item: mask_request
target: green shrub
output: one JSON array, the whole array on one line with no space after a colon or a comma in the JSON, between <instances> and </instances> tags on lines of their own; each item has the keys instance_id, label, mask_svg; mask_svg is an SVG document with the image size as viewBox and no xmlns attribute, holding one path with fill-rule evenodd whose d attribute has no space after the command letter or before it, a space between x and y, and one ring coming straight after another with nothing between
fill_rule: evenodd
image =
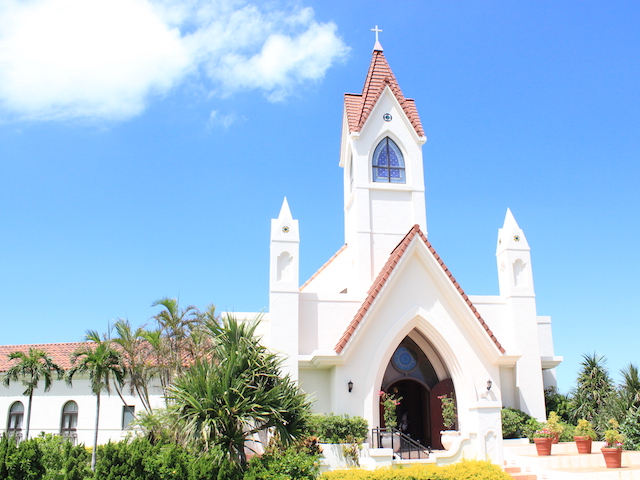
<instances>
[{"instance_id":1,"label":"green shrub","mask_svg":"<svg viewBox=\"0 0 640 480\"><path fill-rule=\"evenodd\" d=\"M564 429L562 433L559 438L560 443L561 442L572 442L574 441L575 431L575 426L571 424L567 423L561 422Z\"/></svg>"},{"instance_id":2,"label":"green shrub","mask_svg":"<svg viewBox=\"0 0 640 480\"><path fill-rule=\"evenodd\" d=\"M502 428L502 432L503 438L509 439L514 438L523 438L527 436L525 432L527 421L532 417L521 411L510 407L506 407L501 410Z\"/></svg>"},{"instance_id":3,"label":"green shrub","mask_svg":"<svg viewBox=\"0 0 640 480\"><path fill-rule=\"evenodd\" d=\"M92 473L90 469L91 455L89 451L82 445L74 446L68 441L65 446L62 480L84 480L92 476Z\"/></svg>"},{"instance_id":4,"label":"green shrub","mask_svg":"<svg viewBox=\"0 0 640 480\"><path fill-rule=\"evenodd\" d=\"M220 465L224 459L221 451L217 449L199 454L189 463L188 480L216 480L220 469Z\"/></svg>"},{"instance_id":5,"label":"green shrub","mask_svg":"<svg viewBox=\"0 0 640 480\"><path fill-rule=\"evenodd\" d=\"M624 445L625 449L632 450L640 450L640 409L630 409L627 413L620 427L620 431L624 436L626 440Z\"/></svg>"},{"instance_id":6,"label":"green shrub","mask_svg":"<svg viewBox=\"0 0 640 480\"><path fill-rule=\"evenodd\" d=\"M510 476L503 471L500 467L489 462L472 460L463 460L457 463L445 466L425 465L414 465L404 468L381 468L374 471L358 469L337 470L325 473L320 476L320 480L511 480Z\"/></svg>"},{"instance_id":7,"label":"green shrub","mask_svg":"<svg viewBox=\"0 0 640 480\"><path fill-rule=\"evenodd\" d=\"M314 436L318 437L322 443L350 443L354 440L361 444L368 435L368 425L366 420L361 417L350 417L347 415L313 415L309 420L309 433Z\"/></svg>"},{"instance_id":8,"label":"green shrub","mask_svg":"<svg viewBox=\"0 0 640 480\"><path fill-rule=\"evenodd\" d=\"M146 438L137 438L129 442L125 440L117 443L109 443L99 447L98 458L96 465L95 478L102 480L157 480L188 479L188 466L191 458L184 448L176 444L154 445Z\"/></svg>"},{"instance_id":9,"label":"green shrub","mask_svg":"<svg viewBox=\"0 0 640 480\"><path fill-rule=\"evenodd\" d=\"M303 449L301 451L299 447L292 447L285 450L269 449L265 454L260 457L254 457L250 462L247 470L244 475L244 480L315 480L319 472L319 456L311 454Z\"/></svg>"},{"instance_id":10,"label":"green shrub","mask_svg":"<svg viewBox=\"0 0 640 480\"><path fill-rule=\"evenodd\" d=\"M35 438L21 442L15 449L7 451L7 456L5 457L6 469L6 480L41 480L45 473L45 468L42 462L42 453Z\"/></svg>"}]
</instances>

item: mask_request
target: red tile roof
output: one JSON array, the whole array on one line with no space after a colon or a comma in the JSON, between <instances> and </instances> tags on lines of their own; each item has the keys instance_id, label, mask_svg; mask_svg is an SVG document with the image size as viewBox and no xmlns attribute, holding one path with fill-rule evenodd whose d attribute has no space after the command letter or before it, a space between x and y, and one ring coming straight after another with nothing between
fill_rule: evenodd
<instances>
[{"instance_id":1,"label":"red tile roof","mask_svg":"<svg viewBox=\"0 0 640 480\"><path fill-rule=\"evenodd\" d=\"M445 273L449 278L465 302L469 307L484 330L501 353L505 353L504 349L480 314L451 273L421 230L418 225L414 225L408 233L392 252L388 260L369 290L367 296L356 314L334 348L337 353L341 353L362 321L371 306L410 244L416 236L422 240L425 244Z\"/></svg>"},{"instance_id":2,"label":"red tile roof","mask_svg":"<svg viewBox=\"0 0 640 480\"><path fill-rule=\"evenodd\" d=\"M390 88L419 136L425 136L414 100L405 98L394 75L389 66L382 50L374 50L366 80L361 94L345 94L345 107L350 132L359 132L365 123L386 86Z\"/></svg>"},{"instance_id":3,"label":"red tile roof","mask_svg":"<svg viewBox=\"0 0 640 480\"><path fill-rule=\"evenodd\" d=\"M0 346L0 372L6 372L12 365L16 363L16 360L9 360L8 355L14 352L19 351L27 354L30 348L36 348L44 351L49 354L53 361L65 370L71 368L70 355L83 345L92 342L75 342L71 343L40 344L26 345L20 345Z\"/></svg>"},{"instance_id":4,"label":"red tile roof","mask_svg":"<svg viewBox=\"0 0 640 480\"><path fill-rule=\"evenodd\" d=\"M301 291L307 286L324 270L337 258L339 254L347 248L347 244L345 244L326 262L301 286L299 290Z\"/></svg>"}]
</instances>

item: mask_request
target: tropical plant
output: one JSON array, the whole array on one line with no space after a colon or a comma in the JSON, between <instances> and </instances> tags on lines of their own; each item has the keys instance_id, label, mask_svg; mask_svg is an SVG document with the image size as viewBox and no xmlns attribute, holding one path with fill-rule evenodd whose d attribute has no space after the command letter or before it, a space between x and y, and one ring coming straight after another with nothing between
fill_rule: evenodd
<instances>
[{"instance_id":1,"label":"tropical plant","mask_svg":"<svg viewBox=\"0 0 640 480\"><path fill-rule=\"evenodd\" d=\"M620 429L625 438L625 449L632 450L640 450L640 409L630 409L621 424Z\"/></svg>"},{"instance_id":2,"label":"tropical plant","mask_svg":"<svg viewBox=\"0 0 640 480\"><path fill-rule=\"evenodd\" d=\"M175 405L171 405L167 408L160 408L156 409L152 412L141 412L134 421L130 424L132 429L150 441L153 445L160 444L178 443L180 444L184 443L184 437L178 416L176 410Z\"/></svg>"},{"instance_id":3,"label":"tropical plant","mask_svg":"<svg viewBox=\"0 0 640 480\"><path fill-rule=\"evenodd\" d=\"M545 408L547 417L551 411L555 411L559 416L563 422L571 422L572 416L570 399L567 395L560 393L556 387L552 386L545 389L544 393L545 397Z\"/></svg>"},{"instance_id":4,"label":"tropical plant","mask_svg":"<svg viewBox=\"0 0 640 480\"><path fill-rule=\"evenodd\" d=\"M112 341L120 347L124 360L124 365L130 389L130 393L137 395L141 402L145 411L151 412L152 408L149 395L149 384L157 373L157 368L153 363L151 358L152 352L149 343L145 338L145 331L141 326L134 330L128 320L119 319L114 326L117 336Z\"/></svg>"},{"instance_id":5,"label":"tropical plant","mask_svg":"<svg viewBox=\"0 0 640 480\"><path fill-rule=\"evenodd\" d=\"M162 353L167 357L166 368L163 373L164 374L163 385L167 386L171 384L174 377L183 371L185 363L183 357L186 349L186 345L189 340L190 333L200 321L197 308L194 306L189 306L181 310L177 299L173 299L164 297L152 303L152 307L160 306L165 308L153 317L156 321L165 344Z\"/></svg>"},{"instance_id":6,"label":"tropical plant","mask_svg":"<svg viewBox=\"0 0 640 480\"><path fill-rule=\"evenodd\" d=\"M380 391L379 394L383 408L383 416L385 427L389 429L397 427L397 412L396 414L397 406L402 402L402 397L395 394L382 391Z\"/></svg>"},{"instance_id":7,"label":"tropical plant","mask_svg":"<svg viewBox=\"0 0 640 480\"><path fill-rule=\"evenodd\" d=\"M125 371L121 353L114 348L110 340L103 338L95 331L89 330L86 334L85 338L88 342L72 353L71 358L72 368L67 372L66 381L68 385L72 387L72 381L76 374L88 374L91 390L96 397L96 409L94 438L91 465L91 469L95 470L100 410L100 399L102 391L110 394L112 380L120 386L124 383Z\"/></svg>"},{"instance_id":8,"label":"tropical plant","mask_svg":"<svg viewBox=\"0 0 640 480\"><path fill-rule=\"evenodd\" d=\"M640 375L637 366L631 363L620 371L623 380L619 388L620 400L625 413L630 409L636 409L640 408Z\"/></svg>"},{"instance_id":9,"label":"tropical plant","mask_svg":"<svg viewBox=\"0 0 640 480\"><path fill-rule=\"evenodd\" d=\"M37 389L41 378L44 382L44 391L46 392L50 390L52 384L54 371L59 379L63 378L64 370L52 360L50 356L43 350L32 347L30 347L28 353L17 351L13 352L8 355L9 360L18 360L18 362L12 365L6 372L4 378L4 385L9 386L10 382L22 379L22 383L25 387L23 395L28 396L28 401L25 438L29 439L29 433L31 412L33 393Z\"/></svg>"},{"instance_id":10,"label":"tropical plant","mask_svg":"<svg viewBox=\"0 0 640 480\"><path fill-rule=\"evenodd\" d=\"M227 316L219 323L206 322L211 333L213 344L210 355L200 358L182 375L178 377L168 391L169 397L175 404L187 439L194 443L200 443L206 451L217 445L228 455L228 459L242 469L246 467L245 446L254 434L269 429L285 446L303 435L310 405L305 395L301 393L290 378L281 376L280 360L261 345L255 335L258 320L251 322L241 322L232 317Z\"/></svg>"},{"instance_id":11,"label":"tropical plant","mask_svg":"<svg viewBox=\"0 0 640 480\"><path fill-rule=\"evenodd\" d=\"M606 420L608 416L608 412L615 397L615 391L614 384L606 366L606 360L604 356L599 356L595 353L591 355L584 354L583 359L571 400L572 419L576 421L581 418L589 420L597 431L601 433L606 429Z\"/></svg>"}]
</instances>

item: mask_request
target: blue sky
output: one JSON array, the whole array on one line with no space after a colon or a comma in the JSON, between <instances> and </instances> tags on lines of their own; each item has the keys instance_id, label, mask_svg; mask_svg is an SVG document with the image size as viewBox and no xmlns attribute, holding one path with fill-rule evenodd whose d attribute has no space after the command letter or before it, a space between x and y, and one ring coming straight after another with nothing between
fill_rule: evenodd
<instances>
[{"instance_id":1,"label":"blue sky","mask_svg":"<svg viewBox=\"0 0 640 480\"><path fill-rule=\"evenodd\" d=\"M269 220L277 215L284 195L301 227L301 280L305 280L343 244L341 174L338 164L343 92L360 92L368 67L377 23L386 56L406 96L415 99L428 139L424 149L429 239L468 294L498 294L494 243L509 206L531 245L539 315L552 315L557 354L566 358L558 370L560 390L571 388L583 353L605 354L613 375L630 362L638 363L638 301L640 180L640 5L634 2L556 1L525 2L345 1L264 2L176 0L6 0L0 7L0 246L1 344L78 341L86 329L107 330L109 322L121 317L142 325L157 311L149 305L163 296L179 297L181 304L253 312L267 308Z\"/></svg>"}]
</instances>

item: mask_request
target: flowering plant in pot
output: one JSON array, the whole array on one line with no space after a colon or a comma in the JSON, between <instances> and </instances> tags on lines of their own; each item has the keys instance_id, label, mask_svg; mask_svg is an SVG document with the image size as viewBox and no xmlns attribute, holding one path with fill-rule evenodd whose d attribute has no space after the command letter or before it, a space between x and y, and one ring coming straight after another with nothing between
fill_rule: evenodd
<instances>
[{"instance_id":1,"label":"flowering plant in pot","mask_svg":"<svg viewBox=\"0 0 640 480\"><path fill-rule=\"evenodd\" d=\"M546 423L546 427L553 433L553 443L558 443L560 436L564 430L564 426L560 423L560 418L555 411L550 412Z\"/></svg>"},{"instance_id":2,"label":"flowering plant in pot","mask_svg":"<svg viewBox=\"0 0 640 480\"><path fill-rule=\"evenodd\" d=\"M580 419L576 428L574 432L574 440L578 449L578 453L583 454L590 454L592 449L592 441L596 439L596 434L591 424L588 420L584 419Z\"/></svg>"},{"instance_id":3,"label":"flowering plant in pot","mask_svg":"<svg viewBox=\"0 0 640 480\"><path fill-rule=\"evenodd\" d=\"M618 431L619 425L615 419L611 419L609 422L610 427L604 434L606 445L601 450L603 454L607 468L621 468L621 457L624 445L624 436Z\"/></svg>"},{"instance_id":4,"label":"flowering plant in pot","mask_svg":"<svg viewBox=\"0 0 640 480\"><path fill-rule=\"evenodd\" d=\"M403 398L392 393L381 391L380 390L379 394L381 398L383 409L383 415L385 427L388 429L395 428L397 425L397 417L396 410L402 399Z\"/></svg>"},{"instance_id":5,"label":"flowering plant in pot","mask_svg":"<svg viewBox=\"0 0 640 480\"><path fill-rule=\"evenodd\" d=\"M454 440L460 433L453 429L455 428L456 418L455 400L452 393L451 396L445 394L437 397L441 402L441 407L443 422L443 426L445 430L441 432L441 442L446 451L450 448Z\"/></svg>"},{"instance_id":6,"label":"flowering plant in pot","mask_svg":"<svg viewBox=\"0 0 640 480\"><path fill-rule=\"evenodd\" d=\"M397 426L397 406L401 404L402 397L395 394L382 391L379 391L383 408L383 412L384 424L386 429L386 433L383 433L380 439L381 445L384 448L393 448L396 452L400 447L400 442L398 438L394 439L393 429ZM399 434L395 434L396 437Z\"/></svg>"},{"instance_id":7,"label":"flowering plant in pot","mask_svg":"<svg viewBox=\"0 0 640 480\"><path fill-rule=\"evenodd\" d=\"M536 446L537 452L539 456L551 455L551 448L555 437L555 433L545 425L542 429L535 431L533 440Z\"/></svg>"}]
</instances>

